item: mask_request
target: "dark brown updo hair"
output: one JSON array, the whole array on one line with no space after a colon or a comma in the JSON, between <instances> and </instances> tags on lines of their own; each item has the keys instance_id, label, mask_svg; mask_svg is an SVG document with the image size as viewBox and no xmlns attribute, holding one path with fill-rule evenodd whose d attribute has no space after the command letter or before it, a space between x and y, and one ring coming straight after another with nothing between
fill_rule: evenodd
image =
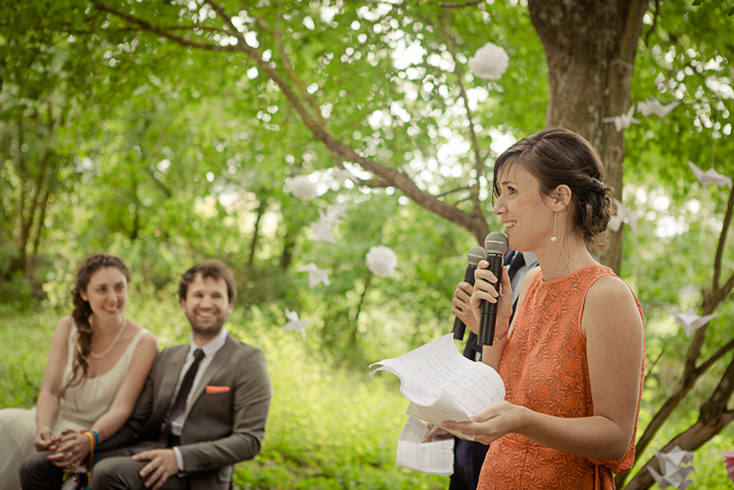
<instances>
[{"instance_id":1,"label":"dark brown updo hair","mask_svg":"<svg viewBox=\"0 0 734 490\"><path fill-rule=\"evenodd\" d=\"M603 165L597 152L583 137L566 129L549 128L520 140L498 157L494 166L493 191L495 198L500 194L499 174L503 169L519 163L539 181L541 193L548 196L560 185L566 185L571 189L573 208L570 215L571 223L580 230L585 241L597 249L604 246L598 236L606 230L613 213L612 188L603 184L604 172Z\"/></svg>"},{"instance_id":2,"label":"dark brown updo hair","mask_svg":"<svg viewBox=\"0 0 734 490\"><path fill-rule=\"evenodd\" d=\"M88 364L86 358L91 350L92 331L89 319L92 312L89 302L83 299L81 293L86 291L91 278L98 270L113 267L121 271L129 284L131 275L123 260L117 257L101 253L89 257L83 262L77 271L74 288L72 294L74 308L72 315L78 331L77 349L75 355L71 376L66 388L79 384L87 377ZM82 371L82 376L76 376L80 367Z\"/></svg>"}]
</instances>

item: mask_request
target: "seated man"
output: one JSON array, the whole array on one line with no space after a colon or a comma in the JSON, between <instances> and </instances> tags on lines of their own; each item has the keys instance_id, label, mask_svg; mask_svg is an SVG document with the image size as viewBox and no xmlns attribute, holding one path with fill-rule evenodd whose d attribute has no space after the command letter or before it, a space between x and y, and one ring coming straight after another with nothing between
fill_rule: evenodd
<instances>
[{"instance_id":1,"label":"seated man","mask_svg":"<svg viewBox=\"0 0 734 490\"><path fill-rule=\"evenodd\" d=\"M216 260L207 260L187 270L179 283L179 299L181 307L191 326L191 343L166 348L158 356L130 418L122 430L99 446L99 462L93 466L91 489L134 489L146 487L156 489L229 490L234 464L253 458L259 453L272 391L263 353L258 349L235 340L223 327L228 316L232 313L236 294L234 280L226 265ZM61 484L62 469L45 460L49 452L41 452L26 460L20 472L22 489L59 489Z\"/></svg>"}]
</instances>

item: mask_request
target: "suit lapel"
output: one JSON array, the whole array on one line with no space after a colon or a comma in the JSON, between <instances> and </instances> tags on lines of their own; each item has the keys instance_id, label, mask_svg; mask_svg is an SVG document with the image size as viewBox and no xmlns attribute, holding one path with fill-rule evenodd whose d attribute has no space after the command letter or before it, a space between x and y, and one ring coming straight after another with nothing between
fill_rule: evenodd
<instances>
[{"instance_id":1,"label":"suit lapel","mask_svg":"<svg viewBox=\"0 0 734 490\"><path fill-rule=\"evenodd\" d=\"M163 371L159 389L155 401L156 406L154 410L156 414L161 414L161 420L165 415L171 403L175 389L189 349L189 345L185 344L171 348L176 350L173 351L165 365L161 367Z\"/></svg>"},{"instance_id":2,"label":"suit lapel","mask_svg":"<svg viewBox=\"0 0 734 490\"><path fill-rule=\"evenodd\" d=\"M228 334L225 343L217 352L209 365L200 381L194 389L193 395L191 398L191 403L187 404L186 409L186 416L187 418L193 406L194 406L204 391L206 387L218 372L228 363L234 348L234 341L230 334Z\"/></svg>"}]
</instances>

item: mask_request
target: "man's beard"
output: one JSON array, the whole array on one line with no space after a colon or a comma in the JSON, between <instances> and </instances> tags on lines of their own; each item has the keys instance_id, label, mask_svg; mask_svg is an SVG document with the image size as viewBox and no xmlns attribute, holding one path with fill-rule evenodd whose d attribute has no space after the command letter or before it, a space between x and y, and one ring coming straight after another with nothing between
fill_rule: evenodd
<instances>
[{"instance_id":1,"label":"man's beard","mask_svg":"<svg viewBox=\"0 0 734 490\"><path fill-rule=\"evenodd\" d=\"M225 323L228 316L220 311L216 314L214 322L210 325L202 325L194 312L187 309L186 312L186 316L190 323L194 333L207 337L214 337L221 332L222 327Z\"/></svg>"}]
</instances>

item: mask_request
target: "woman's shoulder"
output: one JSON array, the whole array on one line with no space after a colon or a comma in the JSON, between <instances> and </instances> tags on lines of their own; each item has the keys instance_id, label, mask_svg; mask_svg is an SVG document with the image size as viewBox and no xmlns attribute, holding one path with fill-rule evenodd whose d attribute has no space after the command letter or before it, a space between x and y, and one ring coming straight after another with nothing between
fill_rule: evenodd
<instances>
[{"instance_id":1,"label":"woman's shoulder","mask_svg":"<svg viewBox=\"0 0 734 490\"><path fill-rule=\"evenodd\" d=\"M65 340L69 335L73 328L75 328L75 323L71 315L67 315L60 318L55 328L54 332L54 336L63 337Z\"/></svg>"},{"instance_id":2,"label":"woman's shoulder","mask_svg":"<svg viewBox=\"0 0 734 490\"><path fill-rule=\"evenodd\" d=\"M631 289L627 283L612 272L601 275L589 288L586 299L587 302L592 301L630 301L636 304L636 299Z\"/></svg>"},{"instance_id":3,"label":"woman's shoulder","mask_svg":"<svg viewBox=\"0 0 734 490\"><path fill-rule=\"evenodd\" d=\"M150 331L135 321L128 318L128 321L132 327L133 339L140 338L137 342L137 350L154 348L157 353L159 346L158 338Z\"/></svg>"},{"instance_id":4,"label":"woman's shoulder","mask_svg":"<svg viewBox=\"0 0 734 490\"><path fill-rule=\"evenodd\" d=\"M584 307L584 324L587 317L599 323L609 322L613 324L624 323L635 328L643 326L643 315L640 304L629 286L624 280L613 274L609 274L601 277L592 284L586 295Z\"/></svg>"}]
</instances>

